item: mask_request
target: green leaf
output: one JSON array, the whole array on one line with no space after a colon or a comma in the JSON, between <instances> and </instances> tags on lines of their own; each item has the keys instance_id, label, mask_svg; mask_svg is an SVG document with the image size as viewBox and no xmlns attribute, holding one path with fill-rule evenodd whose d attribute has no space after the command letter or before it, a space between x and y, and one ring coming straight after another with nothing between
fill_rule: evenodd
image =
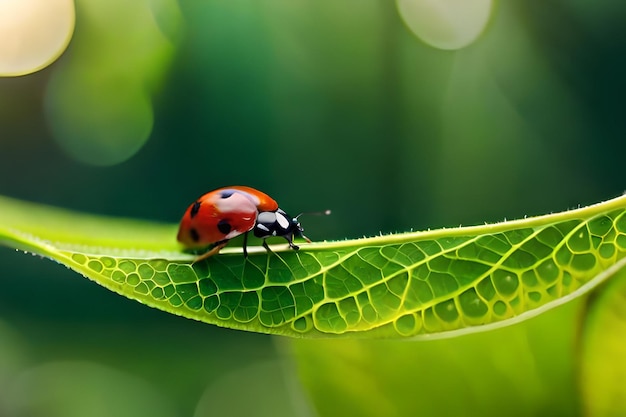
<instances>
[{"instance_id":1,"label":"green leaf","mask_svg":"<svg viewBox=\"0 0 626 417\"><path fill-rule=\"evenodd\" d=\"M576 383L574 346L579 327L578 320L584 299L582 298L515 325L460 337L416 341L381 340L353 338L308 340L289 340L288 351L295 355L299 378L319 415L326 417L355 415L361 417L392 416L424 416L485 417L492 416L525 417L531 416L574 417L580 408Z\"/></svg>"},{"instance_id":2,"label":"green leaf","mask_svg":"<svg viewBox=\"0 0 626 417\"><path fill-rule=\"evenodd\" d=\"M580 381L583 400L586 411L586 415L598 417L624 416L626 408L626 350L626 268L621 268L607 285L600 288L590 301L588 311L582 331L584 336L581 340Z\"/></svg>"},{"instance_id":3,"label":"green leaf","mask_svg":"<svg viewBox=\"0 0 626 417\"><path fill-rule=\"evenodd\" d=\"M225 327L297 337L339 336L354 333L369 337L428 337L470 332L518 322L587 292L606 278L611 269L621 266L626 260L626 195L613 200L576 210L539 217L489 225L408 233L345 241L304 244L299 252L288 250L286 245L275 246L269 255L261 247L251 249L249 258L242 257L241 248L228 248L217 256L195 263L193 256L182 253L175 242L176 226L86 215L0 197L0 241L10 246L46 256L64 264L107 288L153 307L190 318Z\"/></svg>"}]
</instances>

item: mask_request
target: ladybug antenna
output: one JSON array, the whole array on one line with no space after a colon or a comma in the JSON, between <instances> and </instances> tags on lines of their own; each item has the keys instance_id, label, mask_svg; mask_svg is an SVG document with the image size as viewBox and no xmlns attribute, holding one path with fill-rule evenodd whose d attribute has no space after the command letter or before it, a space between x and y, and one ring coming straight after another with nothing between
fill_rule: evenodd
<instances>
[{"instance_id":1,"label":"ladybug antenna","mask_svg":"<svg viewBox=\"0 0 626 417\"><path fill-rule=\"evenodd\" d=\"M300 216L305 215L329 215L331 214L331 210L329 208L328 210L316 212L303 212L294 217L296 218L294 219L299 219Z\"/></svg>"}]
</instances>

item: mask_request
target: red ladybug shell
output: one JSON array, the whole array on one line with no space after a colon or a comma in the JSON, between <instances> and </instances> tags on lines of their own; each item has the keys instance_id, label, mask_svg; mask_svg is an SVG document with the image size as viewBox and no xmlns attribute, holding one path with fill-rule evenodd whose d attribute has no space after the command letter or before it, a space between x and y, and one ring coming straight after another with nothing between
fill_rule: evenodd
<instances>
[{"instance_id":1,"label":"red ladybug shell","mask_svg":"<svg viewBox=\"0 0 626 417\"><path fill-rule=\"evenodd\" d=\"M259 211L274 211L278 209L278 204L268 195L250 187L242 186L232 186L218 189L205 194L188 207L181 221L177 238L186 248L198 248L207 246L214 243L226 241L249 231L254 228Z\"/></svg>"},{"instance_id":2,"label":"red ladybug shell","mask_svg":"<svg viewBox=\"0 0 626 417\"><path fill-rule=\"evenodd\" d=\"M214 191L219 192L225 190L232 189L240 191L248 194L253 197L253 199L259 212L266 211L275 211L278 209L278 205L276 201L266 194L253 188L245 186L232 186L219 189Z\"/></svg>"}]
</instances>

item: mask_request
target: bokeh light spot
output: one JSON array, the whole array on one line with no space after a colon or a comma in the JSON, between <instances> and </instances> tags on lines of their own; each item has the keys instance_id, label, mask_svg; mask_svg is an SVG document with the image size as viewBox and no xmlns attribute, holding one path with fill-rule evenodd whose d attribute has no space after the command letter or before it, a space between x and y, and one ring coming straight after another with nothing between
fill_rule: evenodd
<instances>
[{"instance_id":1,"label":"bokeh light spot","mask_svg":"<svg viewBox=\"0 0 626 417\"><path fill-rule=\"evenodd\" d=\"M53 62L63 53L70 41L74 27L75 19L74 2L70 0L0 0L0 65L0 76L15 76L24 75L38 71Z\"/></svg>"},{"instance_id":2,"label":"bokeh light spot","mask_svg":"<svg viewBox=\"0 0 626 417\"><path fill-rule=\"evenodd\" d=\"M177 415L169 399L149 383L135 376L96 363L83 361L61 361L44 363L25 370L12 380L3 390L4 407L8 416L85 417L106 417L110 416L123 417L148 416L155 417L168 417Z\"/></svg>"},{"instance_id":3,"label":"bokeh light spot","mask_svg":"<svg viewBox=\"0 0 626 417\"><path fill-rule=\"evenodd\" d=\"M146 142L153 126L153 113L151 100L143 91L137 91L137 86L121 81L117 84L112 80L104 80L100 83L91 83L86 80L81 80L85 74L76 73L74 77L72 71L57 74L51 81L46 99L48 120L55 139L60 146L68 155L81 162L99 166L108 166L123 162L133 156Z\"/></svg>"},{"instance_id":4,"label":"bokeh light spot","mask_svg":"<svg viewBox=\"0 0 626 417\"><path fill-rule=\"evenodd\" d=\"M493 4L493 0L396 0L399 13L405 23L414 34L424 42L436 48L447 50L454 50L462 48L474 42L487 25Z\"/></svg>"},{"instance_id":5,"label":"bokeh light spot","mask_svg":"<svg viewBox=\"0 0 626 417\"><path fill-rule=\"evenodd\" d=\"M154 19L152 4L149 0L141 0L130 2L119 0L92 0L79 2L75 40L63 61L55 70L50 80L45 98L47 120L56 141L67 154L76 160L90 165L109 166L124 162L138 152L149 138L153 125L152 93L159 88L176 46L162 32ZM175 15L170 25L171 31L181 23L179 16ZM175 7L173 0L162 0L162 4L170 2L170 8Z\"/></svg>"}]
</instances>

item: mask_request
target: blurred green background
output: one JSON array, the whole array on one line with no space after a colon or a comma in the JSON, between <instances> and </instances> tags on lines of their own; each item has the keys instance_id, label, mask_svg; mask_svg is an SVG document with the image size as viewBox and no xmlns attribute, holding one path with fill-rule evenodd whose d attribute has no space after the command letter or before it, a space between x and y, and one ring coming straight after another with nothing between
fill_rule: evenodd
<instances>
[{"instance_id":1,"label":"blurred green background","mask_svg":"<svg viewBox=\"0 0 626 417\"><path fill-rule=\"evenodd\" d=\"M189 203L205 192L225 185L246 184L268 192L291 214L331 208L333 216L302 218L308 236L314 240L353 238L384 233L482 223L557 211L614 197L624 191L626 63L626 5L612 1L468 2L468 7L485 7L484 20L464 21L469 35L452 35L455 20L410 14L409 0L274 1L76 0L76 33L61 59L36 74L0 80L0 194L100 214L176 223ZM54 263L4 249L0 251L2 282L0 297L0 402L8 415L35 415L36 408L47 406L51 416L93 415L91 404L103 402L103 415L226 415L250 415L251 411L234 407L242 395L259 397L252 415L293 415L298 406L290 383L279 378L284 356L269 337L215 328L153 310L109 292ZM85 403L89 414L74 403L68 412L58 397ZM425 18L431 24L430 33L420 33Z\"/></svg>"}]
</instances>

